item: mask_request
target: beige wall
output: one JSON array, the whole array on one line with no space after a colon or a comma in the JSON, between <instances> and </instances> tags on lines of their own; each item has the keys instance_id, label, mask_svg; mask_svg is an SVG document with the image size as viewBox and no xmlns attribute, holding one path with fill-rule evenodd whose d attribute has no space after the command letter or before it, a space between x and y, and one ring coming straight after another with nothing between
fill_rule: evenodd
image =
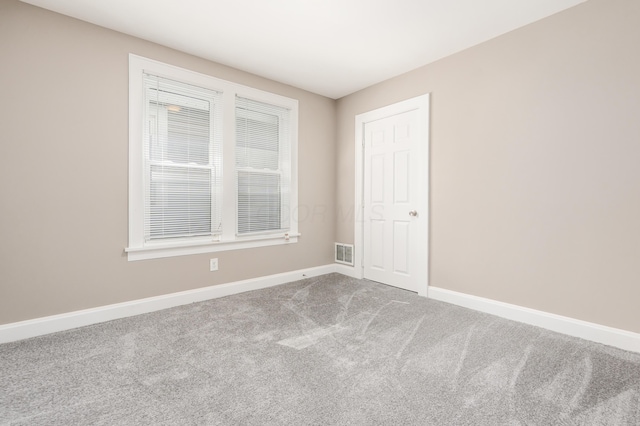
<instances>
[{"instance_id":1,"label":"beige wall","mask_svg":"<svg viewBox=\"0 0 640 426\"><path fill-rule=\"evenodd\" d=\"M347 183L354 180L354 115L424 93L431 93L431 205L430 285L624 329L640 333L640 84L640 2L628 0L592 0L581 5L442 60L338 100L338 179ZM348 184L337 189L337 241L353 242L353 223L345 219L353 205L353 187Z\"/></svg>"},{"instance_id":2,"label":"beige wall","mask_svg":"<svg viewBox=\"0 0 640 426\"><path fill-rule=\"evenodd\" d=\"M335 229L334 217L335 101L150 43L11 0L0 0L0 239L0 324L39 317L332 263L332 246ZM299 196L302 236L298 244L247 250L134 262L128 262L123 252L128 240L128 53L132 53L297 99L299 103ZM208 272L209 257L219 257L220 271Z\"/></svg>"}]
</instances>

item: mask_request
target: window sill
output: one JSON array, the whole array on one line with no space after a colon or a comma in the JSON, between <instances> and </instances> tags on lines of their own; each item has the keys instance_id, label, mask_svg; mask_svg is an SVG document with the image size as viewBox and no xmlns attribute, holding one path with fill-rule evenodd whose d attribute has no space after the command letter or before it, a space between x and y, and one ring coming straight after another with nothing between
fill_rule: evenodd
<instances>
[{"instance_id":1,"label":"window sill","mask_svg":"<svg viewBox=\"0 0 640 426\"><path fill-rule=\"evenodd\" d=\"M298 233L294 234L289 234L287 238L284 234L278 235L258 236L254 236L249 239L238 239L231 241L214 241L183 243L159 243L142 247L128 247L123 250L127 253L128 261L134 261L198 254L233 250L254 248L286 244L297 243L298 238L301 234Z\"/></svg>"}]
</instances>

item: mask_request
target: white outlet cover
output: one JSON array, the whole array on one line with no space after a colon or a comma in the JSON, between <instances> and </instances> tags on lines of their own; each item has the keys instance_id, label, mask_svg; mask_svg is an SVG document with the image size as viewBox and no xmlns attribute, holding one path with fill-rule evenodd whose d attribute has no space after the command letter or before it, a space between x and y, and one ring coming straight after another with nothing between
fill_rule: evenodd
<instances>
[{"instance_id":1,"label":"white outlet cover","mask_svg":"<svg viewBox=\"0 0 640 426\"><path fill-rule=\"evenodd\" d=\"M215 259L210 259L210 271L217 271L218 269L218 258L213 258Z\"/></svg>"}]
</instances>

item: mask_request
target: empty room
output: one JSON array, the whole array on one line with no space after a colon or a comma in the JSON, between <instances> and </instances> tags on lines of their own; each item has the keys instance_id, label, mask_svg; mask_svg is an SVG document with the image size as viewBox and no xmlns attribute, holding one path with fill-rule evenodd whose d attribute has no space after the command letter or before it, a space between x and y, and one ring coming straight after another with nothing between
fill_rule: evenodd
<instances>
[{"instance_id":1,"label":"empty room","mask_svg":"<svg viewBox=\"0 0 640 426\"><path fill-rule=\"evenodd\" d=\"M640 0L383 0L165 1L0 0L0 425L640 425Z\"/></svg>"}]
</instances>

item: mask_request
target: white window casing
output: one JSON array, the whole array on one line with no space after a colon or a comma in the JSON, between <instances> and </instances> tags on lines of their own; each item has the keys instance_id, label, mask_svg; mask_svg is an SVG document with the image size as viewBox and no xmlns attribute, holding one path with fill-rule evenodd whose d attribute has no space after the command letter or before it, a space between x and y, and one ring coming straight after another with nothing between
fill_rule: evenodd
<instances>
[{"instance_id":1,"label":"white window casing","mask_svg":"<svg viewBox=\"0 0 640 426\"><path fill-rule=\"evenodd\" d=\"M129 245L126 249L129 261L292 243L299 237L297 219L297 132L298 104L296 100L240 85L131 54L129 58Z\"/></svg>"}]
</instances>

